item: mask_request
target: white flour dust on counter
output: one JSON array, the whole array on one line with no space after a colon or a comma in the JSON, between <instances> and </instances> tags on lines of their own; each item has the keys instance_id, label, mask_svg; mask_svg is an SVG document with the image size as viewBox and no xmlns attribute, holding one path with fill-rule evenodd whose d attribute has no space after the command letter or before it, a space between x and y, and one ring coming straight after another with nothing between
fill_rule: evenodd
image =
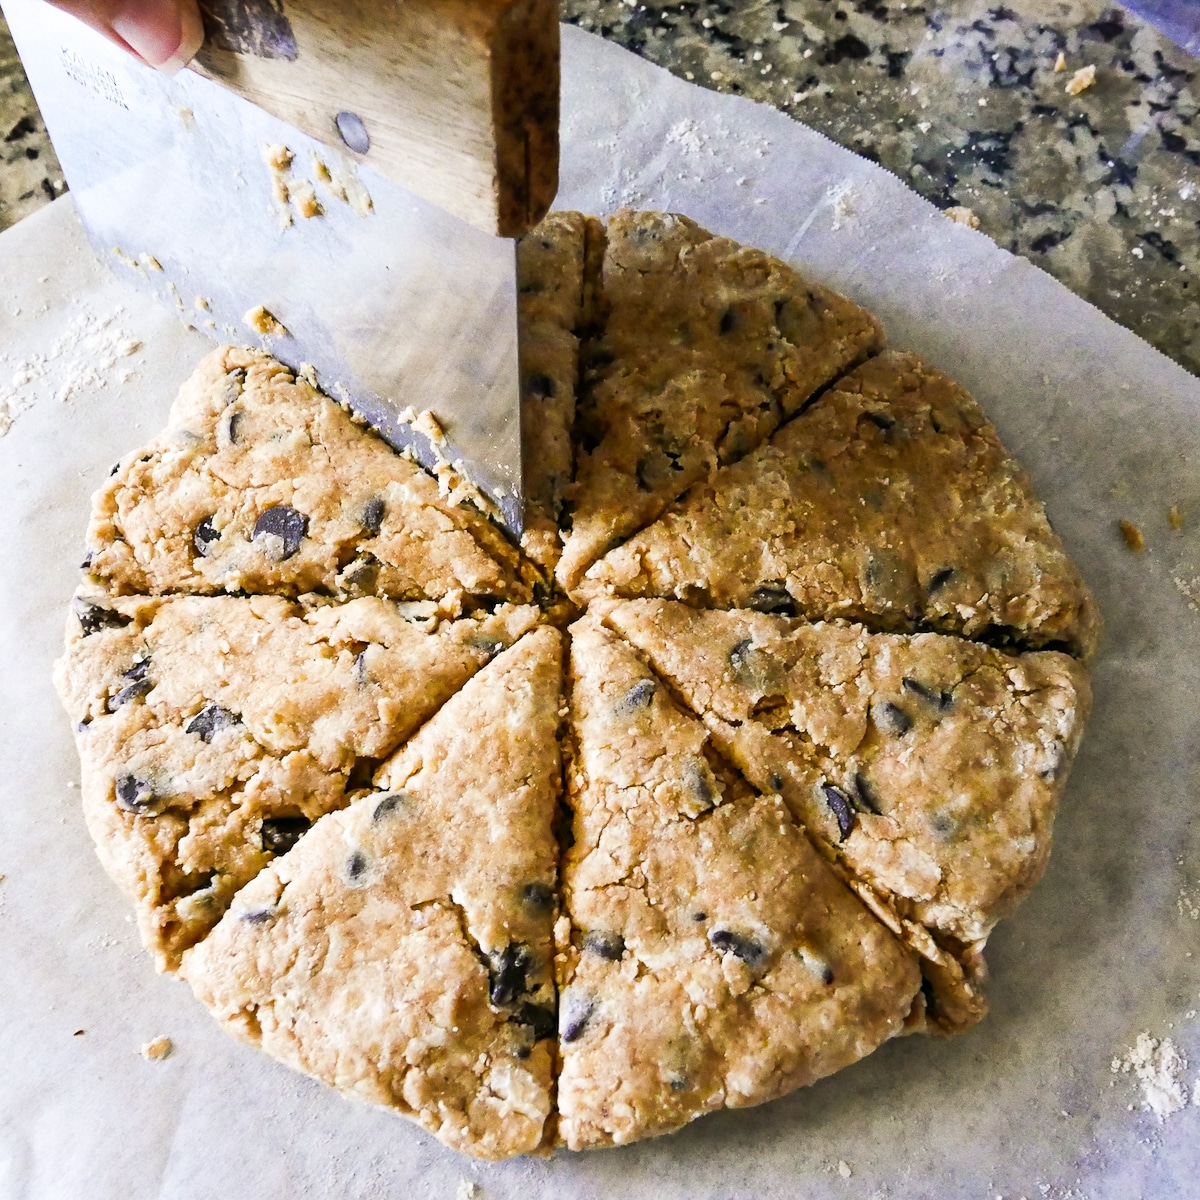
<instances>
[{"instance_id":1,"label":"white flour dust on counter","mask_svg":"<svg viewBox=\"0 0 1200 1200\"><path fill-rule=\"evenodd\" d=\"M143 348L122 323L126 309L119 307L103 317L84 308L45 352L22 357L0 352L0 437L7 433L18 416L40 400L51 399L67 402L89 391L106 389L115 382L127 383L135 377L129 360Z\"/></svg>"},{"instance_id":2,"label":"white flour dust on counter","mask_svg":"<svg viewBox=\"0 0 1200 1200\"><path fill-rule=\"evenodd\" d=\"M1187 1063L1186 1059L1170 1036L1158 1040L1147 1031L1139 1033L1133 1047L1123 1055L1112 1060L1111 1068L1114 1074L1132 1074L1140 1084L1143 1110L1154 1114L1160 1121L1186 1108L1189 1102L1189 1091L1184 1079ZM1196 1102L1200 1105L1200 1083L1196 1090Z\"/></svg>"}]
</instances>

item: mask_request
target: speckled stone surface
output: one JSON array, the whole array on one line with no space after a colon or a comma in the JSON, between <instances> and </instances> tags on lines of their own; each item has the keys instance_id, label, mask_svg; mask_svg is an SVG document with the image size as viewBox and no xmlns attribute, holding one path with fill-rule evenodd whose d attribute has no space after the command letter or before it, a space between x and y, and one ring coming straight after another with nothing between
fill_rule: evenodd
<instances>
[{"instance_id":1,"label":"speckled stone surface","mask_svg":"<svg viewBox=\"0 0 1200 1200\"><path fill-rule=\"evenodd\" d=\"M1193 372L1200 372L1200 66L1144 22L1101 0L945 0L940 4L891 0L719 0L710 3L609 0L561 0L563 18L604 36L697 83L771 103L851 149L879 162L942 208L968 207L998 244L1027 257ZM61 190L61 176L0 20L0 230ZM1065 90L1075 71L1094 65L1095 82L1075 96Z\"/></svg>"}]
</instances>

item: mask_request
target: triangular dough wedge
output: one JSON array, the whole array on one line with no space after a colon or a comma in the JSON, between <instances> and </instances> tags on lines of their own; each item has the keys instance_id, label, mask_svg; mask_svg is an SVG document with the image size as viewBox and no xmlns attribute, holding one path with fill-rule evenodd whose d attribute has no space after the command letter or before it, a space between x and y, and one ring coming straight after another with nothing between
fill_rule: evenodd
<instances>
[{"instance_id":1,"label":"triangular dough wedge","mask_svg":"<svg viewBox=\"0 0 1200 1200\"><path fill-rule=\"evenodd\" d=\"M325 818L242 892L213 934L185 956L183 973L199 997L229 1029L285 1063L359 1097L389 1106L413 1118L454 1149L491 1159L540 1149L551 1110L554 1019L552 949L558 847L552 831L560 791L561 634L544 626L528 635L471 680L380 773L384 788Z\"/></svg>"},{"instance_id":2,"label":"triangular dough wedge","mask_svg":"<svg viewBox=\"0 0 1200 1200\"><path fill-rule=\"evenodd\" d=\"M239 591L295 595L314 591L345 596L378 594L400 599L439 599L457 593L520 600L531 598L515 551L496 527L476 510L442 497L434 479L281 364L261 352L225 347L207 356L184 385L171 411L168 429L146 447L125 457L95 498L87 539L89 572L119 592L208 594Z\"/></svg>"},{"instance_id":3,"label":"triangular dough wedge","mask_svg":"<svg viewBox=\"0 0 1200 1200\"><path fill-rule=\"evenodd\" d=\"M801 621L749 612L704 611L658 600L614 603L604 616L703 718L715 743L756 787L781 793L792 812L830 859L840 864L865 898L872 892L936 965L948 953L966 963L965 992L982 966L979 953L994 924L1014 908L1041 876L1049 854L1054 813L1091 708L1087 672L1073 659L1056 651L1014 655L949 636L869 634L862 626ZM949 1025L959 1023L935 1004L930 1016ZM912 924L928 929L941 953ZM947 994L942 1006L958 1007Z\"/></svg>"},{"instance_id":4,"label":"triangular dough wedge","mask_svg":"<svg viewBox=\"0 0 1200 1200\"><path fill-rule=\"evenodd\" d=\"M581 595L659 596L715 608L744 608L811 618L843 617L890 630L936 629L1025 648L1062 648L1087 658L1097 645L1100 624L1092 599L1018 465L1009 457L978 405L957 383L910 355L888 352L864 364L773 436L769 444L695 488L656 523L591 567L580 589Z\"/></svg>"},{"instance_id":5,"label":"triangular dough wedge","mask_svg":"<svg viewBox=\"0 0 1200 1200\"><path fill-rule=\"evenodd\" d=\"M816 853L777 796L759 796L722 765L701 722L677 708L664 687L627 645L590 618L572 627L571 712L574 761L568 775L574 839L564 864L560 951L559 1037L562 1066L558 1085L559 1137L574 1150L669 1132L708 1111L763 1103L842 1068L901 1031L919 999L920 975L915 959L836 877Z\"/></svg>"},{"instance_id":6,"label":"triangular dough wedge","mask_svg":"<svg viewBox=\"0 0 1200 1200\"><path fill-rule=\"evenodd\" d=\"M525 525L521 541L522 549L551 577L562 551L559 524L574 474L574 454L571 437L575 420L580 334L594 321L594 287L604 246L605 228L599 220L576 212L553 212L518 242L517 256L522 402L522 452L525 493Z\"/></svg>"},{"instance_id":7,"label":"triangular dough wedge","mask_svg":"<svg viewBox=\"0 0 1200 1200\"><path fill-rule=\"evenodd\" d=\"M882 332L874 317L850 301L810 281L766 253L711 234L685 217L667 213L622 211L610 219L600 285L601 330L586 344L587 369L579 407L580 448L574 492L574 514L557 577L569 591L598 556L656 517L689 486L749 452L820 389L882 346Z\"/></svg>"},{"instance_id":8,"label":"triangular dough wedge","mask_svg":"<svg viewBox=\"0 0 1200 1200\"><path fill-rule=\"evenodd\" d=\"M537 622L536 609L504 606L495 615L465 620L439 619L430 605L402 606L375 597L338 605L308 607L277 597L112 598L84 591L74 600L65 654L56 667L55 685L76 728L84 811L104 867L135 903L142 937L163 970L176 967L181 952L213 928L235 892L322 815L348 803L348 789L366 784L377 765L493 657Z\"/></svg>"}]
</instances>

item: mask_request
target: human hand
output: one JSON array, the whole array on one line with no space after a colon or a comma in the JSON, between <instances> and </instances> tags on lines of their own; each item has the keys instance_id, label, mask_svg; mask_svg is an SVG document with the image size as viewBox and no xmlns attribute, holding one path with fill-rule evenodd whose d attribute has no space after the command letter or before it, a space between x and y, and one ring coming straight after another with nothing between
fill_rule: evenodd
<instances>
[{"instance_id":1,"label":"human hand","mask_svg":"<svg viewBox=\"0 0 1200 1200\"><path fill-rule=\"evenodd\" d=\"M149 65L168 75L173 75L188 64L200 48L205 37L197 0L49 0L53 5L75 16Z\"/></svg>"}]
</instances>

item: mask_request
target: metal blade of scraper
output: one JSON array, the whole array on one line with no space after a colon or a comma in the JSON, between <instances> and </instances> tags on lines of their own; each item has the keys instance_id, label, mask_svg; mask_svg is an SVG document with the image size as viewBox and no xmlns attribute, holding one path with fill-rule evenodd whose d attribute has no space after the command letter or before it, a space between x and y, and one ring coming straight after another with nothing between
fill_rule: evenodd
<instances>
[{"instance_id":1,"label":"metal blade of scraper","mask_svg":"<svg viewBox=\"0 0 1200 1200\"><path fill-rule=\"evenodd\" d=\"M212 82L186 70L171 80L141 65L84 26L39 0L3 0L3 9L90 241L112 267L178 310L182 319L220 341L258 341L294 370L311 363L323 389L349 405L398 449L410 449L427 468L450 462L497 505L508 528L518 536L523 526L515 242L479 231L371 171L360 167ZM260 334L248 327L245 315L258 308L277 320L280 330ZM414 430L410 421L428 410L435 419Z\"/></svg>"}]
</instances>

